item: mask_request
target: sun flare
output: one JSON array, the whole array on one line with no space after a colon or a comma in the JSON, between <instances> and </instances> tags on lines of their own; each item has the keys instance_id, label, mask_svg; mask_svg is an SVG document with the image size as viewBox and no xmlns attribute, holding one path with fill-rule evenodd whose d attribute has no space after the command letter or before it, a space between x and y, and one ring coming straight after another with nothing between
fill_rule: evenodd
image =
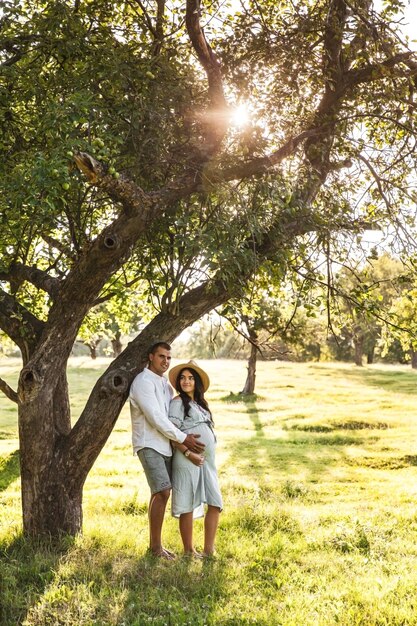
<instances>
[{"instance_id":1,"label":"sun flare","mask_svg":"<svg viewBox=\"0 0 417 626\"><path fill-rule=\"evenodd\" d=\"M233 126L242 127L249 123L250 117L248 108L245 103L242 103L232 109L231 118L231 122Z\"/></svg>"}]
</instances>

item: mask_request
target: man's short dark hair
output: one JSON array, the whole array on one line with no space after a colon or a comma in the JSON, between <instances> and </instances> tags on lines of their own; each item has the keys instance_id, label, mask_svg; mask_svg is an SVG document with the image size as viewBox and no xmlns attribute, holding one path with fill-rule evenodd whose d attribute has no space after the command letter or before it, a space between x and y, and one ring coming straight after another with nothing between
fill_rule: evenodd
<instances>
[{"instance_id":1,"label":"man's short dark hair","mask_svg":"<svg viewBox=\"0 0 417 626\"><path fill-rule=\"evenodd\" d=\"M163 341L159 341L151 345L147 353L149 357L149 354L155 354L158 348L163 348L163 349L171 351L171 347L168 343Z\"/></svg>"}]
</instances>

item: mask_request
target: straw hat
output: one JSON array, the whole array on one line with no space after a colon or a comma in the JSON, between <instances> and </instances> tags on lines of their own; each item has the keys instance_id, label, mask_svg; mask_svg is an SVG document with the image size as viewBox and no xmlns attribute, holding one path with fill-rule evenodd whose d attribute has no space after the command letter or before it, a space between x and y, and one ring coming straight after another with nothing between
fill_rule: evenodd
<instances>
[{"instance_id":1,"label":"straw hat","mask_svg":"<svg viewBox=\"0 0 417 626\"><path fill-rule=\"evenodd\" d=\"M172 368L170 370L168 374L169 380L172 385L175 389L177 377L181 370L186 369L192 369L197 372L200 376L202 381L203 387L205 393L209 387L210 383L209 377L205 371L197 365L195 361L191 360L188 362L179 364Z\"/></svg>"}]
</instances>

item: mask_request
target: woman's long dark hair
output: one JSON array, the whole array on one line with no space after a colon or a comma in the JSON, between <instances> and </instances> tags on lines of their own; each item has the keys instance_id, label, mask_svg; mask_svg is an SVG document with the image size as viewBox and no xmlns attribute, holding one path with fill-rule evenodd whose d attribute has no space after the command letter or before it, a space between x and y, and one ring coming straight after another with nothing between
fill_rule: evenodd
<instances>
[{"instance_id":1,"label":"woman's long dark hair","mask_svg":"<svg viewBox=\"0 0 417 626\"><path fill-rule=\"evenodd\" d=\"M177 391L183 402L184 407L185 411L185 416L189 416L190 404L192 400L190 396L185 392L181 389L180 380L181 376L184 371L190 371L194 378L195 383L194 394L194 401L201 407L209 412L211 421L213 421L210 409L208 404L204 397L204 390L202 380L198 372L191 367L183 367L178 374L176 379L176 383L175 387Z\"/></svg>"}]
</instances>

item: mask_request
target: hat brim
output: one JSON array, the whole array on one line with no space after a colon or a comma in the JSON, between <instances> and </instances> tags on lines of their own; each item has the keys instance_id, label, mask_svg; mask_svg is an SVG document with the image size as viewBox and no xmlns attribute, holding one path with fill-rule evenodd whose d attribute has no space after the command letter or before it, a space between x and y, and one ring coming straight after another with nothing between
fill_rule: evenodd
<instances>
[{"instance_id":1,"label":"hat brim","mask_svg":"<svg viewBox=\"0 0 417 626\"><path fill-rule=\"evenodd\" d=\"M197 372L201 379L203 387L204 392L206 392L210 385L210 381L209 377L205 371L201 368L193 361L190 361L186 363L182 363L175 366L169 370L168 377L171 384L175 389L176 385L176 382L178 375L182 370L187 369L191 369Z\"/></svg>"}]
</instances>

